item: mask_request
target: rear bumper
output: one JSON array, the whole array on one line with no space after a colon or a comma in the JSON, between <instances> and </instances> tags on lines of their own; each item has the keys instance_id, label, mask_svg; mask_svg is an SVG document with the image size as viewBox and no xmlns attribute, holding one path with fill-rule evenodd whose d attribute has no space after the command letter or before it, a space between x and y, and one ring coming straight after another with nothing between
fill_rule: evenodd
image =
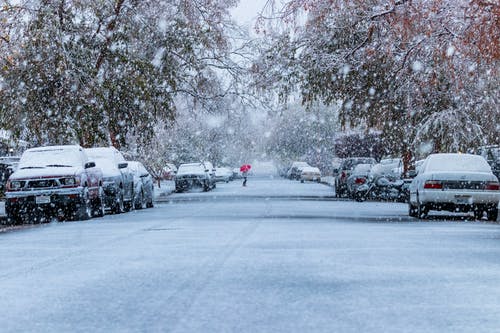
<instances>
[{"instance_id":1,"label":"rear bumper","mask_svg":"<svg viewBox=\"0 0 500 333\"><path fill-rule=\"evenodd\" d=\"M190 178L188 179L176 179L175 184L176 190L182 190L189 189L195 187L203 187L204 185L204 180L196 178Z\"/></svg>"},{"instance_id":2,"label":"rear bumper","mask_svg":"<svg viewBox=\"0 0 500 333\"><path fill-rule=\"evenodd\" d=\"M445 191L437 190L423 190L419 192L419 201L422 203L437 203L460 204L498 204L500 200L500 192L496 191L486 192L488 191L457 191L449 190Z\"/></svg>"},{"instance_id":3,"label":"rear bumper","mask_svg":"<svg viewBox=\"0 0 500 333\"><path fill-rule=\"evenodd\" d=\"M465 212L470 211L477 207L484 209L493 207L497 207L500 200L500 193L481 191L457 191L426 190L419 192L418 198L421 204L425 204L429 209L434 210L457 211L463 211Z\"/></svg>"}]
</instances>

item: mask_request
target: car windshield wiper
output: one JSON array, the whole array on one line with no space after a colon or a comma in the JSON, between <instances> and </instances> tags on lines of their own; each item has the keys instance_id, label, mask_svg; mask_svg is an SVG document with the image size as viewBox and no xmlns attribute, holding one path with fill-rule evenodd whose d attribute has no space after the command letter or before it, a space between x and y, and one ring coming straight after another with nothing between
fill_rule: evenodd
<instances>
[{"instance_id":1,"label":"car windshield wiper","mask_svg":"<svg viewBox=\"0 0 500 333\"><path fill-rule=\"evenodd\" d=\"M40 168L44 168L40 166L28 166L26 167L22 167L19 169L31 169Z\"/></svg>"},{"instance_id":2,"label":"car windshield wiper","mask_svg":"<svg viewBox=\"0 0 500 333\"><path fill-rule=\"evenodd\" d=\"M51 165L46 165L46 167L71 167L70 165L56 164L49 164Z\"/></svg>"}]
</instances>

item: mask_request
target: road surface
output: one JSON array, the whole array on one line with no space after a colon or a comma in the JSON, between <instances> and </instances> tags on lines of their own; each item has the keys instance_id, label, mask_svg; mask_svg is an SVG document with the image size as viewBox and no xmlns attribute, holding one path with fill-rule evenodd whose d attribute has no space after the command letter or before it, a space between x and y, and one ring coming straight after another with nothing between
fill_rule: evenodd
<instances>
[{"instance_id":1,"label":"road surface","mask_svg":"<svg viewBox=\"0 0 500 333\"><path fill-rule=\"evenodd\" d=\"M52 223L0 234L0 331L5 332L439 332L500 332L500 228L498 224L437 218L422 222L409 218L405 204L337 201L331 199L332 188L319 184L303 184L286 180L250 179L246 189L238 182L219 184L213 192L172 194L154 208L82 222Z\"/></svg>"}]
</instances>

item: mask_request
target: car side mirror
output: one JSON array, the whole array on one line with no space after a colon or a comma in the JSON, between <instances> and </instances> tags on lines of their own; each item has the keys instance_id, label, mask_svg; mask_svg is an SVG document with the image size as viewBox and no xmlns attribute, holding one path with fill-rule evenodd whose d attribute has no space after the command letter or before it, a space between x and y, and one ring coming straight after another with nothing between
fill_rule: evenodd
<instances>
[{"instance_id":1,"label":"car side mirror","mask_svg":"<svg viewBox=\"0 0 500 333\"><path fill-rule=\"evenodd\" d=\"M205 172L208 173L209 171L209 169L205 169Z\"/></svg>"},{"instance_id":2,"label":"car side mirror","mask_svg":"<svg viewBox=\"0 0 500 333\"><path fill-rule=\"evenodd\" d=\"M118 166L119 169L123 169L128 167L128 163L119 163Z\"/></svg>"},{"instance_id":3,"label":"car side mirror","mask_svg":"<svg viewBox=\"0 0 500 333\"><path fill-rule=\"evenodd\" d=\"M92 168L96 167L96 166L95 162L89 162L85 163L84 167L85 169Z\"/></svg>"}]
</instances>

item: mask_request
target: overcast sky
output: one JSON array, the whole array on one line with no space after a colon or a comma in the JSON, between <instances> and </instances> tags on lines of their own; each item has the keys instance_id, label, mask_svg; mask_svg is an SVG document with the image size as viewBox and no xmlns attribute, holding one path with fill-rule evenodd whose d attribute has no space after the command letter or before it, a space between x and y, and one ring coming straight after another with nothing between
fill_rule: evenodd
<instances>
[{"instance_id":1,"label":"overcast sky","mask_svg":"<svg viewBox=\"0 0 500 333\"><path fill-rule=\"evenodd\" d=\"M237 22L243 25L248 25L253 26L255 19L264 6L267 0L240 0L240 3L237 8L231 10L232 15Z\"/></svg>"}]
</instances>

